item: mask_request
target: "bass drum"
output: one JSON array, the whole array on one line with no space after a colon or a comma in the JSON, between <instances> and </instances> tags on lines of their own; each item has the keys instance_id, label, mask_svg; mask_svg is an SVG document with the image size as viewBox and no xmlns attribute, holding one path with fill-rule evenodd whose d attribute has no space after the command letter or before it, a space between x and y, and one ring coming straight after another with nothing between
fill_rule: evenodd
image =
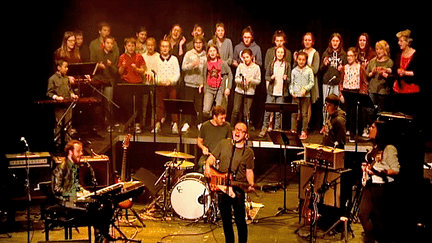
<instances>
[{"instance_id":1,"label":"bass drum","mask_svg":"<svg viewBox=\"0 0 432 243\"><path fill-rule=\"evenodd\" d=\"M188 173L180 178L178 182L171 191L170 199L172 207L174 211L180 218L185 219L198 219L205 215L210 208L211 198L210 191L205 182L205 176L199 173Z\"/></svg>"}]
</instances>

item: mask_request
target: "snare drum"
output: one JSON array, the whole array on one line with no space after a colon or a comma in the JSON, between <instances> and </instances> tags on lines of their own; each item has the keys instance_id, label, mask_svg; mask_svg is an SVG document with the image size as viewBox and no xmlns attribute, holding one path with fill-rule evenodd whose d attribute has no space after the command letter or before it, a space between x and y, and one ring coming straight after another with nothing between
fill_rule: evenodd
<instances>
[{"instance_id":1,"label":"snare drum","mask_svg":"<svg viewBox=\"0 0 432 243\"><path fill-rule=\"evenodd\" d=\"M180 217L184 219L198 219L205 215L209 209L211 201L210 191L205 182L205 176L199 173L188 173L180 178L178 182L171 191L170 199L172 208L176 214Z\"/></svg>"}]
</instances>

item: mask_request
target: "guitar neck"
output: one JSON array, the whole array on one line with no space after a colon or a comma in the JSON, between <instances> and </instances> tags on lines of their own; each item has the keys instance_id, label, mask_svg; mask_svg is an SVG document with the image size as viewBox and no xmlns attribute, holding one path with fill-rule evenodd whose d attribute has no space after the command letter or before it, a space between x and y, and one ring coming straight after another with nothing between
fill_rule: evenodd
<instances>
[{"instance_id":1,"label":"guitar neck","mask_svg":"<svg viewBox=\"0 0 432 243\"><path fill-rule=\"evenodd\" d=\"M127 151L125 148L123 152L122 162L121 177L121 181L126 181L126 175L127 159L126 154L127 156Z\"/></svg>"}]
</instances>

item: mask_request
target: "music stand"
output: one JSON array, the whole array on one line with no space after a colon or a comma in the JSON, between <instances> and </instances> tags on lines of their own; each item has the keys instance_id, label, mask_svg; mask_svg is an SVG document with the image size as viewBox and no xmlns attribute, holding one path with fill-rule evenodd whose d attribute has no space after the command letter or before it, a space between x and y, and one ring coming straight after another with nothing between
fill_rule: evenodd
<instances>
[{"instance_id":1,"label":"music stand","mask_svg":"<svg viewBox=\"0 0 432 243\"><path fill-rule=\"evenodd\" d=\"M270 131L269 134L271 139L274 144L278 144L282 147L283 144L284 154L284 203L283 207L278 208L278 212L274 215L276 216L289 213L286 207L286 198L287 176L287 146L298 148L303 148L303 145L297 133L295 133L288 131Z\"/></svg>"},{"instance_id":2,"label":"music stand","mask_svg":"<svg viewBox=\"0 0 432 243\"><path fill-rule=\"evenodd\" d=\"M293 113L297 113L298 111L298 104L288 103L276 103L266 102L265 105L265 110L269 112L278 112L281 114L281 129L283 125L283 115L282 115L284 112Z\"/></svg>"},{"instance_id":3,"label":"music stand","mask_svg":"<svg viewBox=\"0 0 432 243\"><path fill-rule=\"evenodd\" d=\"M373 108L375 107L369 95L365 94L358 93L346 91L342 91L342 93L346 100L357 103L356 104L356 125L355 123L356 129L355 148L355 152L357 152L358 142L357 136L362 136L358 134L360 129L359 126L359 112L360 106L362 107L369 108Z\"/></svg>"},{"instance_id":4,"label":"music stand","mask_svg":"<svg viewBox=\"0 0 432 243\"><path fill-rule=\"evenodd\" d=\"M182 122L182 115L189 115L196 116L197 114L196 110L195 109L193 101L189 100L171 99L163 99L165 110L167 114L179 114L178 128L179 127L180 129ZM181 152L182 143L182 139L181 130L179 130L179 152Z\"/></svg>"},{"instance_id":5,"label":"music stand","mask_svg":"<svg viewBox=\"0 0 432 243\"><path fill-rule=\"evenodd\" d=\"M91 75L95 75L96 71L97 71L98 63L94 62L87 62L85 63L70 63L68 66L68 75L72 76Z\"/></svg>"}]
</instances>

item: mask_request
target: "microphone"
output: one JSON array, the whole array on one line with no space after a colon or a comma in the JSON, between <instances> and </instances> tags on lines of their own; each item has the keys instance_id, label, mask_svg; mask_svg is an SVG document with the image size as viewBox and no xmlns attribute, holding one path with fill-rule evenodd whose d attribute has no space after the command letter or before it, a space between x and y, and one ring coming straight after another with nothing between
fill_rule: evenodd
<instances>
[{"instance_id":1,"label":"microphone","mask_svg":"<svg viewBox=\"0 0 432 243\"><path fill-rule=\"evenodd\" d=\"M24 142L25 146L27 149L27 151L31 151L29 150L29 146L25 138L26 137L22 137L21 136L20 141Z\"/></svg>"},{"instance_id":2,"label":"microphone","mask_svg":"<svg viewBox=\"0 0 432 243\"><path fill-rule=\"evenodd\" d=\"M335 140L333 150L337 148L336 147L340 144L336 141Z\"/></svg>"},{"instance_id":3,"label":"microphone","mask_svg":"<svg viewBox=\"0 0 432 243\"><path fill-rule=\"evenodd\" d=\"M331 83L335 78L336 80L336 78L335 74L328 82L328 84L332 84Z\"/></svg>"},{"instance_id":4,"label":"microphone","mask_svg":"<svg viewBox=\"0 0 432 243\"><path fill-rule=\"evenodd\" d=\"M151 71L153 74L153 80L152 84L155 85L156 85L156 80L157 74L155 70L151 69Z\"/></svg>"}]
</instances>

